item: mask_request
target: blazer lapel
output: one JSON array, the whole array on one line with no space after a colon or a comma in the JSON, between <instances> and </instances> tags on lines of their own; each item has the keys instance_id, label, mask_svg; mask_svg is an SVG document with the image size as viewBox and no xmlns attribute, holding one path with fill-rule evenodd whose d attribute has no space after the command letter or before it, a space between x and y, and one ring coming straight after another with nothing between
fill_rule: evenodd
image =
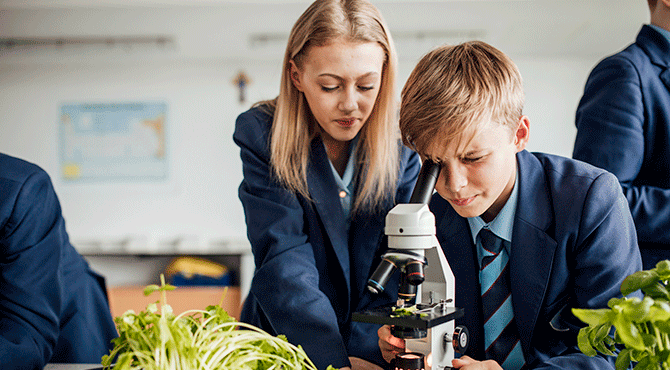
<instances>
[{"instance_id":1,"label":"blazer lapel","mask_svg":"<svg viewBox=\"0 0 670 370\"><path fill-rule=\"evenodd\" d=\"M350 280L350 269L348 243L348 236L346 224L338 194L338 188L334 178L326 152L321 140L318 138L312 141L311 154L311 163L308 169L307 176L311 197L317 212L331 242L341 268L343 272L349 294L351 293Z\"/></svg>"},{"instance_id":2,"label":"blazer lapel","mask_svg":"<svg viewBox=\"0 0 670 370\"><path fill-rule=\"evenodd\" d=\"M510 280L512 289L512 298L514 310L517 324L522 341L523 351L527 354L532 353L530 341L538 318L545 291L548 284L557 243L548 233L553 224L553 211L544 179L544 173L541 163L531 154L526 151L522 151L517 155L519 172L519 194L512 239Z\"/></svg>"},{"instance_id":3,"label":"blazer lapel","mask_svg":"<svg viewBox=\"0 0 670 370\"><path fill-rule=\"evenodd\" d=\"M670 90L670 42L661 34L646 24L639 33L636 40L636 44L643 49L650 59L652 63L660 67L661 71L659 77L668 90Z\"/></svg>"}]
</instances>

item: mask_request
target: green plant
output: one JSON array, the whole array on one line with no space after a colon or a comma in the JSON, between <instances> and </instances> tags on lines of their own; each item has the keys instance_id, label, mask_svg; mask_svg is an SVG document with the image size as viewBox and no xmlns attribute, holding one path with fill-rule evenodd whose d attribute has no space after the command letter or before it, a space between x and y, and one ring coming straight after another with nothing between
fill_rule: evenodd
<instances>
[{"instance_id":1,"label":"green plant","mask_svg":"<svg viewBox=\"0 0 670 370\"><path fill-rule=\"evenodd\" d=\"M317 370L301 347L289 343L283 335L273 336L251 325L239 322L229 316L219 305L209 306L204 310L191 310L175 316L166 301L166 292L176 288L166 283L161 274L161 285L148 285L144 291L145 296L160 291L160 309L156 303L148 305L146 310L139 313L129 311L114 319L120 336L113 340L114 349L101 359L105 370L163 370L284 369Z\"/></svg>"},{"instance_id":2,"label":"green plant","mask_svg":"<svg viewBox=\"0 0 670 370\"><path fill-rule=\"evenodd\" d=\"M670 277L670 261L666 260L658 263L655 268L637 272L625 278L621 285L621 292L624 298L611 298L606 309L572 309L573 314L589 326L580 329L578 336L578 346L585 355L594 356L599 352L606 355L617 356L615 364L617 370L627 369L632 361L635 370L657 369L670 370L670 293L667 288ZM625 296L639 290L644 293L643 298ZM609 335L614 326L614 336Z\"/></svg>"}]
</instances>

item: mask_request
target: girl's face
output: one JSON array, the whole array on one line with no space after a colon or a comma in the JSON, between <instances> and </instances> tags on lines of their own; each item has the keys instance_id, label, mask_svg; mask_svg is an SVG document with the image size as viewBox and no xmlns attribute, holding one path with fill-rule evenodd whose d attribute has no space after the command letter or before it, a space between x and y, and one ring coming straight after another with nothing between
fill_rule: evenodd
<instances>
[{"instance_id":1,"label":"girl's face","mask_svg":"<svg viewBox=\"0 0 670 370\"><path fill-rule=\"evenodd\" d=\"M523 115L519 120L517 128L513 133L509 128L500 124L490 123L484 124L481 129L465 148L456 148L456 141L445 144L436 139L432 147L425 155L431 158L438 159L441 164L441 171L435 186L436 191L451 204L455 211L461 216L466 218L480 216L486 222L492 221L506 203L514 187L516 172L516 153L524 149L527 143L529 135L529 119Z\"/></svg>"},{"instance_id":2,"label":"girl's face","mask_svg":"<svg viewBox=\"0 0 670 370\"><path fill-rule=\"evenodd\" d=\"M309 50L300 69L292 60L290 74L294 86L305 95L306 100L313 115L322 129L322 137L326 145L350 141L357 135L369 117L379 93L385 56L383 48L375 42L354 42L338 39L324 46L313 46Z\"/></svg>"}]
</instances>

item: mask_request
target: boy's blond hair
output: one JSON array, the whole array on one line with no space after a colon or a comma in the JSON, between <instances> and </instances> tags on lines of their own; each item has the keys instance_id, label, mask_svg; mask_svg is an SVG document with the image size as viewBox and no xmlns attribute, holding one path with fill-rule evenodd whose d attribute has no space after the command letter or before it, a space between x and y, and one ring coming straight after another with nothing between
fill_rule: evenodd
<instances>
[{"instance_id":1,"label":"boy's blond hair","mask_svg":"<svg viewBox=\"0 0 670 370\"><path fill-rule=\"evenodd\" d=\"M402 91L400 115L400 127L404 143L422 155L438 138L446 143L457 139L459 148L466 146L482 124L489 122L499 123L515 129L521 116L524 103L524 96L521 76L516 66L509 57L489 44L479 41L472 41L453 46L441 46L426 54L419 62L410 75Z\"/></svg>"},{"instance_id":2,"label":"boy's blond hair","mask_svg":"<svg viewBox=\"0 0 670 370\"><path fill-rule=\"evenodd\" d=\"M290 34L284 58L279 96L275 100L260 102L255 105L265 106L274 113L271 137L271 158L273 170L279 181L289 189L310 199L306 178L310 152L310 142L318 133L319 127L311 113L303 93L294 86L290 78L290 61L301 68L311 46L322 46L341 38L353 42L375 42L383 48L385 56L379 93L369 118L361 130L356 150L361 171L361 177L352 211L376 208L395 193L399 174L400 138L397 121L396 73L397 59L394 44L387 26L378 9L366 0L315 0L296 22Z\"/></svg>"}]
</instances>

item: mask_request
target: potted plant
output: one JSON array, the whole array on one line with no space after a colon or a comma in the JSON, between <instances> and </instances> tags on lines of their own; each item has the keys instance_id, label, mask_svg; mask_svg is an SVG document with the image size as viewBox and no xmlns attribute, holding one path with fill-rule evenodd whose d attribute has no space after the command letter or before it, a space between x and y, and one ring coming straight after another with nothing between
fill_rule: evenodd
<instances>
[{"instance_id":1,"label":"potted plant","mask_svg":"<svg viewBox=\"0 0 670 370\"><path fill-rule=\"evenodd\" d=\"M615 364L617 370L627 369L633 362L635 370L656 369L663 370L670 369L670 293L667 288L670 277L670 261L666 260L658 263L655 268L637 272L625 278L621 285L622 298L611 298L606 309L571 309L574 315L588 325L580 330L578 336L578 347L585 355L594 356L599 352L606 355L617 356ZM626 296L639 290L644 294L643 298ZM615 333L611 335L612 328Z\"/></svg>"},{"instance_id":2,"label":"potted plant","mask_svg":"<svg viewBox=\"0 0 670 370\"><path fill-rule=\"evenodd\" d=\"M102 358L102 364L105 370L160 370L253 369L316 370L316 366L310 360L302 348L289 343L284 335L273 336L249 324L238 322L227 314L219 305L209 306L203 310L194 309L175 316L166 301L166 292L176 288L166 283L161 274L161 286L155 285L147 286L144 291L145 296L158 291L161 295L160 301L149 305L146 310L138 313L129 311L114 319L120 336L113 340L114 346L110 353Z\"/></svg>"}]
</instances>

